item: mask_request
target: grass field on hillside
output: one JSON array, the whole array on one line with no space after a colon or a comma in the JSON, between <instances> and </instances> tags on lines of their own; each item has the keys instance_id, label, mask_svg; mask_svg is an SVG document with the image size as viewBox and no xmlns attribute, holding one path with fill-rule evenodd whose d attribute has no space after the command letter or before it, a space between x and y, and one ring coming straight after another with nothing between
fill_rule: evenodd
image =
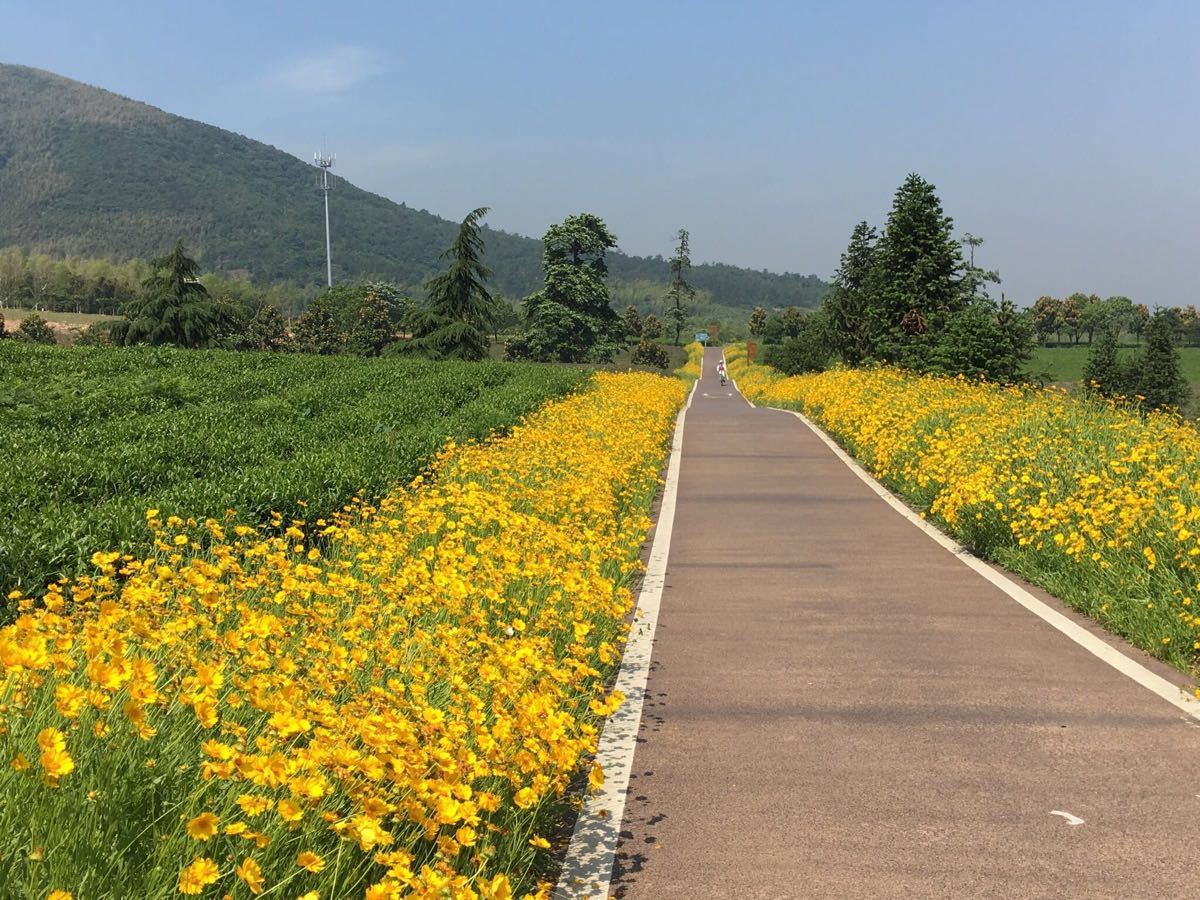
<instances>
[{"instance_id":1,"label":"grass field on hillside","mask_svg":"<svg viewBox=\"0 0 1200 900\"><path fill-rule=\"evenodd\" d=\"M73 328L85 328L97 322L112 321L121 317L110 315L47 311L37 311L29 309L8 307L0 309L0 313L7 322L18 324L26 318L35 314L52 324L59 324Z\"/></svg>"},{"instance_id":2,"label":"grass field on hillside","mask_svg":"<svg viewBox=\"0 0 1200 900\"><path fill-rule=\"evenodd\" d=\"M252 523L326 516L360 493L374 498L412 477L449 439L475 439L508 426L549 398L567 393L588 378L582 369L493 363L483 364L137 348L57 348L0 341L0 431L5 437L0 494L0 589L40 590L48 580L78 572L95 550L143 551L153 543L144 515L150 507L183 518L221 517L228 508Z\"/></svg>"}]
</instances>

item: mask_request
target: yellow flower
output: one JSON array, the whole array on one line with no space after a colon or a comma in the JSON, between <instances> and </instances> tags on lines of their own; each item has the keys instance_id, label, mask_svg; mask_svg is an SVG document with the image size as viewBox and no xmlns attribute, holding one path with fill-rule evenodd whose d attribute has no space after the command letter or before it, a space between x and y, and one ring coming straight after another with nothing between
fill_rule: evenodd
<instances>
[{"instance_id":1,"label":"yellow flower","mask_svg":"<svg viewBox=\"0 0 1200 900\"><path fill-rule=\"evenodd\" d=\"M219 877L219 869L217 865L211 858L201 857L196 859L179 873L178 890L182 894L195 895L202 893L205 887L216 882Z\"/></svg>"},{"instance_id":2,"label":"yellow flower","mask_svg":"<svg viewBox=\"0 0 1200 900\"><path fill-rule=\"evenodd\" d=\"M46 900L73 900L73 895L71 892L63 890L52 890L47 896Z\"/></svg>"},{"instance_id":3,"label":"yellow flower","mask_svg":"<svg viewBox=\"0 0 1200 900\"><path fill-rule=\"evenodd\" d=\"M189 836L196 840L203 841L209 840L217 833L219 818L211 812L204 812L189 821L186 826Z\"/></svg>"},{"instance_id":4,"label":"yellow flower","mask_svg":"<svg viewBox=\"0 0 1200 900\"><path fill-rule=\"evenodd\" d=\"M14 770L19 772L26 771L30 766L30 762L24 753L19 753L11 760L11 766Z\"/></svg>"},{"instance_id":5,"label":"yellow flower","mask_svg":"<svg viewBox=\"0 0 1200 900\"><path fill-rule=\"evenodd\" d=\"M270 809L271 805L271 800L266 797L247 794L242 794L237 798L236 802L245 815L252 817L260 815Z\"/></svg>"},{"instance_id":6,"label":"yellow flower","mask_svg":"<svg viewBox=\"0 0 1200 900\"><path fill-rule=\"evenodd\" d=\"M256 895L262 892L264 888L261 866L251 858L247 856L235 870L236 876L246 884L252 894Z\"/></svg>"},{"instance_id":7,"label":"yellow flower","mask_svg":"<svg viewBox=\"0 0 1200 900\"><path fill-rule=\"evenodd\" d=\"M289 823L294 823L300 821L303 816L303 811L301 807L293 801L289 799L280 799L277 804L277 810L278 814L283 821Z\"/></svg>"},{"instance_id":8,"label":"yellow flower","mask_svg":"<svg viewBox=\"0 0 1200 900\"><path fill-rule=\"evenodd\" d=\"M298 866L312 873L318 873L324 869L326 864L322 857L317 854L310 851L303 851L298 854L296 862Z\"/></svg>"},{"instance_id":9,"label":"yellow flower","mask_svg":"<svg viewBox=\"0 0 1200 900\"><path fill-rule=\"evenodd\" d=\"M550 846L549 842L543 837L536 835L529 840L529 844L535 848L544 849L548 849Z\"/></svg>"}]
</instances>

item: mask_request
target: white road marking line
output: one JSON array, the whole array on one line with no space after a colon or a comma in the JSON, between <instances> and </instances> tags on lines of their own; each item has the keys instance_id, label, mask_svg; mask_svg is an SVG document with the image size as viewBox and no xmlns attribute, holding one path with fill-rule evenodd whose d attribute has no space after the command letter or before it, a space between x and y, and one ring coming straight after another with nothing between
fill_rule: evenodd
<instances>
[{"instance_id":1,"label":"white road marking line","mask_svg":"<svg viewBox=\"0 0 1200 900\"><path fill-rule=\"evenodd\" d=\"M584 808L580 811L554 894L555 900L577 900L594 897L608 897L647 684L654 636L665 577L675 512L686 413L696 393L698 379L677 418L655 534L639 596L633 625L627 641L614 689L622 691L627 699L604 725L595 759L603 768L605 779L601 790L587 797Z\"/></svg>"},{"instance_id":2,"label":"white road marking line","mask_svg":"<svg viewBox=\"0 0 1200 900\"><path fill-rule=\"evenodd\" d=\"M1200 701L1183 687L1173 684L1099 638L1060 612L1043 602L929 522L921 518L864 469L818 426L798 411L778 409L795 415L810 429L863 481L883 499L936 542L1011 598L1083 648L1148 690L1182 710L1194 719L1200 719Z\"/></svg>"},{"instance_id":3,"label":"white road marking line","mask_svg":"<svg viewBox=\"0 0 1200 900\"><path fill-rule=\"evenodd\" d=\"M1084 824L1084 820L1068 812L1056 810L1053 810L1048 814L1063 817L1068 825L1073 826Z\"/></svg>"}]
</instances>

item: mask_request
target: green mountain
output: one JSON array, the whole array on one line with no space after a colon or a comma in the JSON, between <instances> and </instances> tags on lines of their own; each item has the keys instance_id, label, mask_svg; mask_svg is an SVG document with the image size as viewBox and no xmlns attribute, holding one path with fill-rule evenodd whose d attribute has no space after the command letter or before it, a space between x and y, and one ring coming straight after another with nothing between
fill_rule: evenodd
<instances>
[{"instance_id":1,"label":"green mountain","mask_svg":"<svg viewBox=\"0 0 1200 900\"><path fill-rule=\"evenodd\" d=\"M17 246L58 255L95 256L121 260L158 255L182 236L206 269L246 276L260 282L289 281L305 285L324 280L324 232L314 167L266 144L41 70L0 63L0 247ZM439 253L450 243L457 225L423 210L414 210L339 179L332 209L336 278L381 277L412 288L436 270ZM827 287L818 277L771 273L718 264L694 266L693 279L708 304L722 307L815 306ZM496 272L496 285L509 296L522 296L541 286L541 241L490 229L486 235L488 262ZM646 303L670 277L665 259L614 254L610 267L617 299Z\"/></svg>"}]
</instances>

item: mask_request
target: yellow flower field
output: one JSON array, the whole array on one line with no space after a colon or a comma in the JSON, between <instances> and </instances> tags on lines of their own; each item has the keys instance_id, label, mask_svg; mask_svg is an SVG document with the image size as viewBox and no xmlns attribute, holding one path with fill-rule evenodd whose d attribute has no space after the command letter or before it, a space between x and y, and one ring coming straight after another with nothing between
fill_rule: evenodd
<instances>
[{"instance_id":1,"label":"yellow flower field","mask_svg":"<svg viewBox=\"0 0 1200 900\"><path fill-rule=\"evenodd\" d=\"M597 722L622 700L605 694L605 679L618 659L649 506L685 387L679 380L641 374L597 374L587 390L544 407L507 435L479 445L447 446L426 474L374 506L358 504L334 521L280 523L272 537L221 519L187 523L150 510L147 522L158 534L156 556L142 561L97 552L98 575L53 589L42 606L14 596L23 614L1 633L0 828L5 897L99 898L220 897L342 898L546 896L545 852L575 778L599 785L603 773L581 771L597 741Z\"/></svg>"},{"instance_id":2,"label":"yellow flower field","mask_svg":"<svg viewBox=\"0 0 1200 900\"><path fill-rule=\"evenodd\" d=\"M744 346L727 350L728 365L741 391L758 404L801 410L837 439L873 473L969 545L1039 583L1143 647L1191 672L1200 660L1200 618L1196 618L1198 561L1200 552L1200 432L1176 416L1159 413L1143 416L1135 411L1058 390L1000 386L947 377L919 376L889 368L832 371L786 378L768 367L746 363Z\"/></svg>"}]
</instances>

